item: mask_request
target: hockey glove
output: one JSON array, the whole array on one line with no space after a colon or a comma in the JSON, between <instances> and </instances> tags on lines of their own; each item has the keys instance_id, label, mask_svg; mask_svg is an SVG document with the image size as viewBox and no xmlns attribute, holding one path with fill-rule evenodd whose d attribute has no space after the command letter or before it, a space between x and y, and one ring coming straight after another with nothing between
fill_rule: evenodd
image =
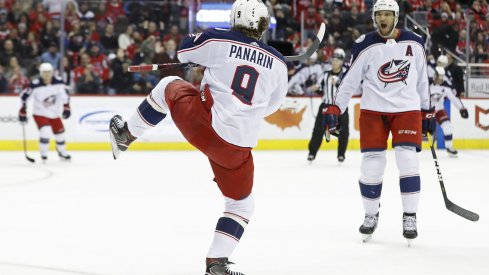
<instances>
[{"instance_id":1,"label":"hockey glove","mask_svg":"<svg viewBox=\"0 0 489 275\"><path fill-rule=\"evenodd\" d=\"M467 109L464 108L460 110L460 114L462 118L467 119L469 115L468 116L468 112Z\"/></svg>"},{"instance_id":2,"label":"hockey glove","mask_svg":"<svg viewBox=\"0 0 489 275\"><path fill-rule=\"evenodd\" d=\"M429 132L432 136L433 135L436 129L436 127L435 110L433 106L431 109L427 110L421 110L422 114L422 133L425 137Z\"/></svg>"},{"instance_id":3,"label":"hockey glove","mask_svg":"<svg viewBox=\"0 0 489 275\"><path fill-rule=\"evenodd\" d=\"M27 117L26 106L24 103L19 111L19 121L22 123L27 123Z\"/></svg>"},{"instance_id":4,"label":"hockey glove","mask_svg":"<svg viewBox=\"0 0 489 275\"><path fill-rule=\"evenodd\" d=\"M330 104L326 104L322 111L323 115L323 127L333 135L338 136L340 130L338 123L338 117L341 113L341 112L338 106Z\"/></svg>"},{"instance_id":5,"label":"hockey glove","mask_svg":"<svg viewBox=\"0 0 489 275\"><path fill-rule=\"evenodd\" d=\"M71 115L71 110L69 104L64 104L64 107L62 115L63 119L66 119L70 117Z\"/></svg>"}]
</instances>

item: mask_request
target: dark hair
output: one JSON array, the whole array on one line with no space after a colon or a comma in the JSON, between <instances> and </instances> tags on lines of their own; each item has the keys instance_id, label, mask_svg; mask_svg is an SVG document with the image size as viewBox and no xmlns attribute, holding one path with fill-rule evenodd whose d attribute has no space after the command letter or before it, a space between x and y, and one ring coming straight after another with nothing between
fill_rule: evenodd
<instances>
[{"instance_id":1,"label":"dark hair","mask_svg":"<svg viewBox=\"0 0 489 275\"><path fill-rule=\"evenodd\" d=\"M253 29L247 28L243 26L237 26L233 27L234 30L240 32L249 37L259 40L264 32L268 29L270 21L271 20L267 17L261 17L258 24L258 28L257 29Z\"/></svg>"}]
</instances>

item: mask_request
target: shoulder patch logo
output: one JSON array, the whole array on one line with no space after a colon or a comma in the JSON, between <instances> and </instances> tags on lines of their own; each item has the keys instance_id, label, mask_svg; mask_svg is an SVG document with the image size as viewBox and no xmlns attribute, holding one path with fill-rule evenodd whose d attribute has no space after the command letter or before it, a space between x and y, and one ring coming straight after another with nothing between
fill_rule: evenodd
<instances>
[{"instance_id":1,"label":"shoulder patch logo","mask_svg":"<svg viewBox=\"0 0 489 275\"><path fill-rule=\"evenodd\" d=\"M406 80L408 76L409 72L410 64L407 60L396 60L392 59L392 60L384 64L379 68L377 76L379 80L385 83L385 88L388 84L398 82L402 82L407 86Z\"/></svg>"},{"instance_id":2,"label":"shoulder patch logo","mask_svg":"<svg viewBox=\"0 0 489 275\"><path fill-rule=\"evenodd\" d=\"M195 33L195 38L193 40L194 43L196 43L198 39L199 39L202 34L203 33L197 33L196 35Z\"/></svg>"},{"instance_id":3,"label":"shoulder patch logo","mask_svg":"<svg viewBox=\"0 0 489 275\"><path fill-rule=\"evenodd\" d=\"M362 35L354 41L357 43L362 43L360 42L364 41L365 37L365 34L362 34Z\"/></svg>"}]
</instances>

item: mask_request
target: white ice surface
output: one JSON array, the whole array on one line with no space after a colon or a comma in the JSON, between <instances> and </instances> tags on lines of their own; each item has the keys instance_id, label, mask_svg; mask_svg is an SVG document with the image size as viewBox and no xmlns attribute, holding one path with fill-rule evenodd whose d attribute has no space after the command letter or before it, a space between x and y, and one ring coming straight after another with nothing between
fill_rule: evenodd
<instances>
[{"instance_id":1,"label":"white ice surface","mask_svg":"<svg viewBox=\"0 0 489 275\"><path fill-rule=\"evenodd\" d=\"M60 162L52 151L48 164L29 164L20 152L0 152L0 275L74 275L78 274L111 275L203 275L204 261L216 222L222 211L222 196L214 183L207 159L197 151L171 152L134 152L128 151L115 162L109 152L72 152L73 162ZM418 222L419 236L409 249L402 235L401 220L402 213L397 170L393 151L389 151L382 196L379 225L370 243L362 243L358 228L363 219L363 211L357 182L361 155L358 151L348 151L345 164L337 165L335 151L320 151L313 164L307 164L305 151L254 151L256 212L231 260L237 263L233 268L248 275L290 275L354 274L367 275L470 274L489 275L489 151L460 151L458 159L449 158L444 151L438 151L441 169L449 198L456 204L480 214L480 221L474 223L449 212L445 208L430 152L426 150L420 153L422 190ZM37 152L29 152L31 156L39 158Z\"/></svg>"}]
</instances>

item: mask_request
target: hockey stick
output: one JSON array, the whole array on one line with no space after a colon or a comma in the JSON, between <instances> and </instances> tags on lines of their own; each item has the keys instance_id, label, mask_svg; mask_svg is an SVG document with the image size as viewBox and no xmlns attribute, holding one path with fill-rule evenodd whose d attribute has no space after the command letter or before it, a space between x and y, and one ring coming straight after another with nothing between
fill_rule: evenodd
<instances>
[{"instance_id":1,"label":"hockey stick","mask_svg":"<svg viewBox=\"0 0 489 275\"><path fill-rule=\"evenodd\" d=\"M159 64L137 65L129 66L128 71L131 72L142 72L162 70L166 69L187 68L196 67L200 65L192 63L165 63L163 64ZM310 47L303 54L292 56L284 56L285 60L290 62L295 61L301 61L307 59L315 52L316 52L325 35L325 25L326 24L322 23L314 41Z\"/></svg>"},{"instance_id":2,"label":"hockey stick","mask_svg":"<svg viewBox=\"0 0 489 275\"><path fill-rule=\"evenodd\" d=\"M32 158L27 155L27 145L25 129L25 123L21 123L22 127L23 137L23 148L25 157L29 162L34 163L35 163L35 159Z\"/></svg>"},{"instance_id":3,"label":"hockey stick","mask_svg":"<svg viewBox=\"0 0 489 275\"><path fill-rule=\"evenodd\" d=\"M474 222L479 220L479 215L475 213L461 207L455 204L448 199L445 188L441 172L436 154L434 146L434 142L430 133L427 133L428 141L429 142L433 158L438 177L444 200L446 208L456 214L462 217Z\"/></svg>"}]
</instances>

